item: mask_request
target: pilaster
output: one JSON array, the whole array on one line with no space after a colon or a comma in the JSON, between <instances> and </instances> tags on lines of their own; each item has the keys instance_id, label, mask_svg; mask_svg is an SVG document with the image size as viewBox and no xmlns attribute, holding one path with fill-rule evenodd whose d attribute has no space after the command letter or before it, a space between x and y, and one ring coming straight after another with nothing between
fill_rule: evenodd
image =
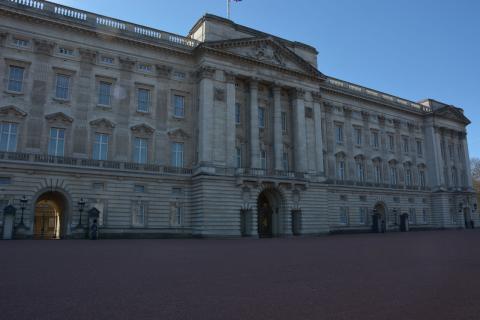
<instances>
[{"instance_id":1,"label":"pilaster","mask_svg":"<svg viewBox=\"0 0 480 320\"><path fill-rule=\"evenodd\" d=\"M294 92L293 106L294 126L294 138L295 144L294 148L295 170L298 172L307 172L306 141L306 135L305 112L305 107L304 100L305 92L303 89L297 88Z\"/></svg>"},{"instance_id":2,"label":"pilaster","mask_svg":"<svg viewBox=\"0 0 480 320\"><path fill-rule=\"evenodd\" d=\"M260 150L259 143L258 110L258 81L255 79L251 79L250 84L250 168L260 168Z\"/></svg>"},{"instance_id":3,"label":"pilaster","mask_svg":"<svg viewBox=\"0 0 480 320\"><path fill-rule=\"evenodd\" d=\"M236 154L235 150L236 144L236 135L235 112L235 104L236 102L235 97L236 93L235 84L235 75L232 73L225 72L226 90L226 130L226 163L228 167L236 167Z\"/></svg>"},{"instance_id":4,"label":"pilaster","mask_svg":"<svg viewBox=\"0 0 480 320\"><path fill-rule=\"evenodd\" d=\"M213 104L214 100L213 79L215 69L208 67L202 67L199 71L199 76L200 80L199 87L199 100L198 127L199 131L198 142L198 162L200 166L208 166L212 164L213 156L212 140L213 128Z\"/></svg>"},{"instance_id":5,"label":"pilaster","mask_svg":"<svg viewBox=\"0 0 480 320\"><path fill-rule=\"evenodd\" d=\"M274 103L274 137L273 135L274 141L274 154L275 162L274 160L275 170L284 170L282 163L283 143L282 123L281 114L281 87L276 85L273 87Z\"/></svg>"},{"instance_id":6,"label":"pilaster","mask_svg":"<svg viewBox=\"0 0 480 320\"><path fill-rule=\"evenodd\" d=\"M315 147L316 163L316 167L317 175L325 176L325 172L323 154L323 140L321 114L322 114L321 105L321 95L318 93L312 93L314 114L315 136Z\"/></svg>"}]
</instances>

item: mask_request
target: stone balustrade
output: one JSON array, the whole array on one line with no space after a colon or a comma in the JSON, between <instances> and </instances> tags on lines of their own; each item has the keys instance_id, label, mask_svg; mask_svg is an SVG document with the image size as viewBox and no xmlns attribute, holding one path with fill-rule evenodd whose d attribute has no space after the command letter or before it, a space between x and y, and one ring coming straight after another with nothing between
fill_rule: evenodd
<instances>
[{"instance_id":1,"label":"stone balustrade","mask_svg":"<svg viewBox=\"0 0 480 320\"><path fill-rule=\"evenodd\" d=\"M387 94L364 87L350 83L345 81L329 77L326 82L329 85L333 87L338 87L344 90L352 91L353 93L375 98L386 101L396 103L404 107L412 109L420 112L427 113L433 112L431 108L420 104Z\"/></svg>"},{"instance_id":2,"label":"stone balustrade","mask_svg":"<svg viewBox=\"0 0 480 320\"><path fill-rule=\"evenodd\" d=\"M156 43L166 43L172 45L192 49L200 43L196 40L171 33L139 25L116 19L69 7L47 1L39 0L0 0L3 9L22 10L22 13L29 13L46 18L53 18L62 22L66 22L78 24L87 27L104 32L109 32L113 34L135 38L143 41L147 40Z\"/></svg>"}]
</instances>

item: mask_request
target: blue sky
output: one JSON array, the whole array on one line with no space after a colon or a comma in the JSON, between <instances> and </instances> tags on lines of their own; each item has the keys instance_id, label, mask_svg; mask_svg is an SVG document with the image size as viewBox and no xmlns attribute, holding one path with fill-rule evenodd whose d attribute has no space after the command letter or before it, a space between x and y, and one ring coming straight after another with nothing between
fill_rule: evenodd
<instances>
[{"instance_id":1,"label":"blue sky","mask_svg":"<svg viewBox=\"0 0 480 320\"><path fill-rule=\"evenodd\" d=\"M291 40L297 40L314 46L319 52L319 70L326 74L415 101L428 97L464 108L466 116L473 122L468 129L469 149L471 157L480 157L480 1L470 0L299 0L292 1L277 0L244 0L232 4L232 21ZM54 1L86 10L176 33L186 35L197 19L207 12L222 16L226 16L226 0L60 0Z\"/></svg>"}]
</instances>

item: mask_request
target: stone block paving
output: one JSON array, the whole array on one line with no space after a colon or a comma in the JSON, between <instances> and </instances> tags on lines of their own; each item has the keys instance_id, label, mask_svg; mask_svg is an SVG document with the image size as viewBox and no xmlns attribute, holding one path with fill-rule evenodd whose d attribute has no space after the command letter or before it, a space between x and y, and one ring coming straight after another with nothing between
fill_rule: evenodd
<instances>
[{"instance_id":1,"label":"stone block paving","mask_svg":"<svg viewBox=\"0 0 480 320\"><path fill-rule=\"evenodd\" d=\"M210 240L111 240L89 241L0 241L0 319L285 319L480 319L480 230L420 232L326 236L311 238Z\"/></svg>"}]
</instances>

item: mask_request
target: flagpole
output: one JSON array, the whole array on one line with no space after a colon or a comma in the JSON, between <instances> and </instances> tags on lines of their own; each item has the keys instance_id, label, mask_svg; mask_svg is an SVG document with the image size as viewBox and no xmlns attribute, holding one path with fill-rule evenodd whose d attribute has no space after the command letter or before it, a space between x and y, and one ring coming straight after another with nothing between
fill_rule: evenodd
<instances>
[{"instance_id":1,"label":"flagpole","mask_svg":"<svg viewBox=\"0 0 480 320\"><path fill-rule=\"evenodd\" d=\"M230 1L232 0L227 0L227 19L231 20L230 19Z\"/></svg>"}]
</instances>

